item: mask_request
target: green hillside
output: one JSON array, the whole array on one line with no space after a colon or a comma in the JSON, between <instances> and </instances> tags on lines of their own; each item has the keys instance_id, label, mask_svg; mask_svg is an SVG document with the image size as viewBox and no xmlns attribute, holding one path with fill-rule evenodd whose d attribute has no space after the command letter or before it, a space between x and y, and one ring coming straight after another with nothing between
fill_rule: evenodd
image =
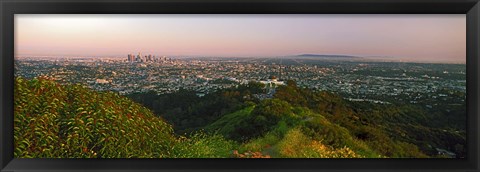
<instances>
[{"instance_id":1,"label":"green hillside","mask_svg":"<svg viewBox=\"0 0 480 172\"><path fill-rule=\"evenodd\" d=\"M438 150L447 150L456 154L456 157L465 157L465 125L460 119L465 118L465 110L460 106L447 111L439 109L429 109L416 105L400 102L392 104L376 104L368 102L350 102L335 94L323 91L315 91L297 86L295 82L289 80L285 86L278 86L273 98L261 100L253 97L257 94L264 94L266 91L262 84L252 83L234 88L219 90L201 97L196 96L193 92L184 91L176 93L157 95L153 93L144 93L128 95L135 101L140 103L153 110L155 114L164 118L173 125L176 133L183 133L203 129L208 132L220 134L229 139L234 140L241 144L238 154L243 152L256 151L263 154L269 152L274 158L280 151L257 149L245 148L245 145L253 145L258 142L257 147L274 147L291 130L299 131L309 139L320 142L328 147L338 149L347 147L364 157L448 157L443 155L438 155ZM273 132L278 130L282 132Z\"/></svg>"},{"instance_id":2,"label":"green hillside","mask_svg":"<svg viewBox=\"0 0 480 172\"><path fill-rule=\"evenodd\" d=\"M373 132L380 132L375 140L362 140L356 137L346 128L331 122L322 115L311 111L307 108L297 107L293 107L287 102L277 99L266 99L256 106L251 106L233 113L224 116L212 124L205 127L206 131L215 131L230 139L233 139L245 143L240 146L241 152L251 151L260 152L271 155L275 157L308 157L312 158L331 157L363 157L368 158L391 157L427 157L425 154L421 153L415 145L402 142L395 142L379 131ZM279 115L269 115L271 114L281 114Z\"/></svg>"},{"instance_id":3,"label":"green hillside","mask_svg":"<svg viewBox=\"0 0 480 172\"><path fill-rule=\"evenodd\" d=\"M171 125L166 123L163 119L156 116L149 110L141 105L133 102L127 98L111 92L96 92L79 85L69 85L63 86L53 81L43 78L28 80L16 77L14 96L14 139L15 147L14 156L19 158L145 158L190 157L228 157L235 144L218 136L211 136L200 133L188 138L175 136Z\"/></svg>"},{"instance_id":4,"label":"green hillside","mask_svg":"<svg viewBox=\"0 0 480 172\"><path fill-rule=\"evenodd\" d=\"M333 124L321 115L298 109L293 109L295 112L284 118L274 119L263 116L261 111L262 107L270 103L263 103L256 108L251 106L233 113L226 115L217 121L206 127L206 131L216 131L229 138L234 139L239 137L247 140L240 148L240 152L246 152L250 151L259 152L276 157L284 157L299 158L303 157L316 158L326 158L343 157L347 158L362 157L366 157L377 158L381 156L373 151L363 142L354 138L349 134L348 130L340 126ZM318 131L314 131L316 127L321 129ZM286 108L293 108L287 104ZM279 100L273 99L274 102Z\"/></svg>"},{"instance_id":5,"label":"green hillside","mask_svg":"<svg viewBox=\"0 0 480 172\"><path fill-rule=\"evenodd\" d=\"M437 155L436 148L451 150L459 156L464 155L465 135L459 130L463 127L449 129L457 124L444 127L437 123L427 123L434 118L443 117L442 113L430 114L421 108L405 105L378 105L370 103L348 102L338 95L326 92L317 92L296 86L295 82L289 81L286 86L279 86L273 98L257 99L255 95L264 93L263 85L256 83L216 91L199 98L194 92L186 90L170 94L158 95L154 93L139 93L127 96L121 96L113 92L97 92L80 85L61 85L49 79L37 78L30 80L15 78L15 107L14 111L15 141L15 157L20 158L38 157L59 158L205 158L217 157L260 158L349 158L444 157Z\"/></svg>"}]
</instances>

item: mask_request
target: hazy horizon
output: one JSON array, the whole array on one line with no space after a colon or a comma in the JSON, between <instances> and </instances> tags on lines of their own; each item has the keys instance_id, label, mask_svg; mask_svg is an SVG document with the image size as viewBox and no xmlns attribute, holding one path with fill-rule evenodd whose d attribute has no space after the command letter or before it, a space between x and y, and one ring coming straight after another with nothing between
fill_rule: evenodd
<instances>
[{"instance_id":1,"label":"hazy horizon","mask_svg":"<svg viewBox=\"0 0 480 172\"><path fill-rule=\"evenodd\" d=\"M145 54L173 56L250 57L262 57L289 56L307 54L349 55L366 57L375 56L386 56L394 60L418 62L422 61L456 63L466 63L466 17L462 14L422 15L326 15L322 14L308 15L172 15L168 14L154 15L116 15L28 14L15 14L15 56L65 56L104 57L113 56L126 58L127 54Z\"/></svg>"}]
</instances>

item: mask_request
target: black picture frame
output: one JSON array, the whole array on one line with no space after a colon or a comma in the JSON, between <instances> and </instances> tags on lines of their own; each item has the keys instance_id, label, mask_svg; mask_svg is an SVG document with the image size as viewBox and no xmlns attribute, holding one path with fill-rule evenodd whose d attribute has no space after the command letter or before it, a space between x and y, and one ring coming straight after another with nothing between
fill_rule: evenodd
<instances>
[{"instance_id":1,"label":"black picture frame","mask_svg":"<svg viewBox=\"0 0 480 172\"><path fill-rule=\"evenodd\" d=\"M374 171L479 171L479 129L480 122L478 117L480 73L479 53L480 43L480 0L242 0L120 0L102 0L98 1L90 0L66 0L62 1L54 0L4 0L0 2L1 24L0 51L2 55L0 59L0 79L2 83L0 91L0 167L1 171L74 171L78 170L105 171L209 171L217 170L226 171ZM294 14L466 14L467 22L467 122L467 157L463 159L13 159L13 102L14 34L14 14Z\"/></svg>"}]
</instances>

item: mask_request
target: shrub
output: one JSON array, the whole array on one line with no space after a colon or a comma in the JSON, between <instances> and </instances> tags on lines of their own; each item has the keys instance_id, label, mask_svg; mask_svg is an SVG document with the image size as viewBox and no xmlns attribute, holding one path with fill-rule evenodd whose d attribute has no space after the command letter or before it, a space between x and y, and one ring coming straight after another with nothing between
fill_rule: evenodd
<instances>
[{"instance_id":1,"label":"shrub","mask_svg":"<svg viewBox=\"0 0 480 172\"><path fill-rule=\"evenodd\" d=\"M304 135L298 127L289 131L285 136L278 144L278 151L281 157L290 158L361 158L362 156L357 154L348 147L338 148L338 149L325 145L321 141L313 140Z\"/></svg>"},{"instance_id":2,"label":"shrub","mask_svg":"<svg viewBox=\"0 0 480 172\"><path fill-rule=\"evenodd\" d=\"M237 149L238 145L233 141L226 140L225 138L220 135L216 134L210 135L203 132L197 132L192 134L188 137L180 136L173 148L172 158L227 158L233 155L233 149Z\"/></svg>"}]
</instances>

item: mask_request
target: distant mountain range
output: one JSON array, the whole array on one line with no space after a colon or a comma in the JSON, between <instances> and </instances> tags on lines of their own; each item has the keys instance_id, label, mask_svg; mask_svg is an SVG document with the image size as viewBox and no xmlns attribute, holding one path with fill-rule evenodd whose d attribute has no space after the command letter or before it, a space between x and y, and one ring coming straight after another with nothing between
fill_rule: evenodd
<instances>
[{"instance_id":1,"label":"distant mountain range","mask_svg":"<svg viewBox=\"0 0 480 172\"><path fill-rule=\"evenodd\" d=\"M357 56L341 55L331 55L315 54L302 54L300 55L295 56L298 57L305 57L322 58L362 58Z\"/></svg>"}]
</instances>

